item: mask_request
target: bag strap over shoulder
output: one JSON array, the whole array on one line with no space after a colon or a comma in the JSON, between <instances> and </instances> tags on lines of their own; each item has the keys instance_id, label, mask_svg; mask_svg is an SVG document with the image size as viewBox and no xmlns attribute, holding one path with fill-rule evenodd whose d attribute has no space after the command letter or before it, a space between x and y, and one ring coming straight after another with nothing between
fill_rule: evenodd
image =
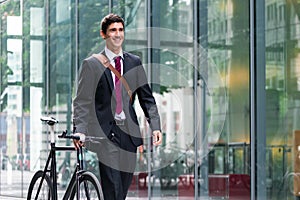
<instances>
[{"instance_id":1,"label":"bag strap over shoulder","mask_svg":"<svg viewBox=\"0 0 300 200\"><path fill-rule=\"evenodd\" d=\"M130 101L132 102L132 92L125 78L122 76L121 75L110 63L109 59L104 55L100 53L101 54L93 54L93 57L97 58L100 61L104 67L109 68L115 75L115 76L119 78L124 86L126 90L129 97L130 97Z\"/></svg>"}]
</instances>

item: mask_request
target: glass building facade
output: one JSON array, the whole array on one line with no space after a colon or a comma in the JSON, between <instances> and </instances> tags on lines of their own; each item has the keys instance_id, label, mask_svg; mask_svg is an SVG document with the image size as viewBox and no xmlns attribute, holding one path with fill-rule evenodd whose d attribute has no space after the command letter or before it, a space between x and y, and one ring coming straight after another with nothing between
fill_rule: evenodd
<instances>
[{"instance_id":1,"label":"glass building facade","mask_svg":"<svg viewBox=\"0 0 300 200\"><path fill-rule=\"evenodd\" d=\"M26 197L30 180L34 173L44 166L49 150L49 136L47 126L40 122L40 116L52 116L60 121L55 128L56 133L72 129L72 101L76 91L78 72L83 59L103 49L105 43L100 37L99 31L101 18L111 12L119 14L126 20L124 50L139 55L145 68L157 102L162 124L164 140L160 147L151 148L148 136L149 129L137 101L136 108L145 142L138 150L137 166L134 178L127 199L149 198L194 199L200 198L241 199L295 199L300 197L300 162L299 158L300 142L300 0L119 0L0 0L0 149L0 196ZM68 174L74 170L74 152L57 152L58 189L62 192L69 179ZM92 152L86 152L87 168L97 174L96 157ZM59 145L71 145L69 141L56 140Z\"/></svg>"}]
</instances>

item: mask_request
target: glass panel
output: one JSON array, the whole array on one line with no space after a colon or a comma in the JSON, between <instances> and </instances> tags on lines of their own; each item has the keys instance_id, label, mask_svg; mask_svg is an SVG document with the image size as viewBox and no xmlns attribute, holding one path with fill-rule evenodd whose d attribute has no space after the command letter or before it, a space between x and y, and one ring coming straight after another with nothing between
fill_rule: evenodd
<instances>
[{"instance_id":1,"label":"glass panel","mask_svg":"<svg viewBox=\"0 0 300 200\"><path fill-rule=\"evenodd\" d=\"M148 59L149 51L147 47L147 37L148 29L146 29L147 25L147 13L145 12L147 8L146 3L148 1L142 0L134 1L130 0L126 0L124 5L126 26L125 31L125 41L124 50L138 55L141 59L146 72L148 72L149 68ZM138 101L136 101L135 106L138 117L139 122L141 125L141 129L144 139L145 145L140 147L138 153L137 166L135 171L133 180L129 189L128 197L138 198L139 197L147 197L148 195L149 179L148 179L151 174L148 169L149 165L150 155L148 149L147 142L147 138L148 130L147 121L139 105Z\"/></svg>"},{"instance_id":2,"label":"glass panel","mask_svg":"<svg viewBox=\"0 0 300 200\"><path fill-rule=\"evenodd\" d=\"M10 35L22 35L22 18L19 16L8 16L7 19L7 34Z\"/></svg>"},{"instance_id":3,"label":"glass panel","mask_svg":"<svg viewBox=\"0 0 300 200\"><path fill-rule=\"evenodd\" d=\"M202 1L199 6L200 45L207 54L202 57L207 62L200 61L200 67L207 67L208 71L204 75L204 80L207 87L199 89L199 94L206 94L206 98L201 101L200 109L204 115L200 119L206 126L200 130L199 137L200 162L199 171L199 191L200 197L227 198L246 199L250 199L250 154L249 147L250 141L249 92L249 49L250 45L249 30L249 2L234 0L213 0L211 1ZM207 154L201 154L201 152L210 152Z\"/></svg>"},{"instance_id":4,"label":"glass panel","mask_svg":"<svg viewBox=\"0 0 300 200\"><path fill-rule=\"evenodd\" d=\"M44 13L44 9L42 8L35 7L31 7L30 10L30 35L37 36L42 36L45 32L45 26L44 17L45 19Z\"/></svg>"},{"instance_id":5,"label":"glass panel","mask_svg":"<svg viewBox=\"0 0 300 200\"><path fill-rule=\"evenodd\" d=\"M75 12L70 0L66 1L60 0L55 1L49 1L49 16L45 16L49 19L48 51L48 55L45 56L47 61L44 65L46 69L44 76L46 77L44 83L46 86L43 93L46 98L42 100L45 107L42 107L42 115L48 115L56 118L59 122L55 127L55 133L60 134L66 130L70 133L72 129L71 118L72 108L71 110L73 78L74 76L73 68L75 71L77 67L73 67L75 59L74 54L75 38L74 29L72 25L71 14ZM63 192L65 191L67 183L69 183L74 167L76 152L56 151L56 165L58 174L57 179L58 198L62 198ZM46 160L49 154L49 146L50 138L48 133L49 129L45 124L40 131L42 133L40 142L41 148L39 151L40 156L38 161L40 165L38 167L42 168L46 165ZM56 146L72 145L70 140L61 140L56 137Z\"/></svg>"},{"instance_id":6,"label":"glass panel","mask_svg":"<svg viewBox=\"0 0 300 200\"><path fill-rule=\"evenodd\" d=\"M108 0L104 1L94 0L89 1L85 1L80 3L78 13L79 11L78 38L78 60L79 64L77 67L79 68L81 63L85 58L94 53L99 53L99 51L103 49L105 44L103 40L100 37L100 21L108 12ZM79 72L74 68L76 74Z\"/></svg>"},{"instance_id":7,"label":"glass panel","mask_svg":"<svg viewBox=\"0 0 300 200\"><path fill-rule=\"evenodd\" d=\"M23 172L22 169L23 161L22 156L25 145L23 145L25 141L22 116L22 80L23 82L22 73L23 75L22 66L22 41L21 37L22 33L22 19L20 15L20 3L7 1L4 5L0 5L0 87L0 167L0 195L4 194L9 195L21 196L21 190L17 190L13 191L8 189L13 187L16 185L20 186Z\"/></svg>"},{"instance_id":8,"label":"glass panel","mask_svg":"<svg viewBox=\"0 0 300 200\"><path fill-rule=\"evenodd\" d=\"M7 77L7 83L8 85L5 92L7 96L7 105L4 109L1 116L4 118L6 125L6 130L4 130L6 135L6 139L5 144L2 148L3 155L7 160L3 161L6 163L3 166L4 169L2 174L1 179L2 194L11 195L13 191L7 190L7 186L12 187L17 184L20 188L21 179L22 181L23 167L24 145L25 142L23 125L24 122L22 116L22 59L22 39L7 39L7 70L8 68ZM15 191L15 196L21 196L21 190Z\"/></svg>"},{"instance_id":9,"label":"glass panel","mask_svg":"<svg viewBox=\"0 0 300 200\"><path fill-rule=\"evenodd\" d=\"M152 10L153 16L151 19L153 28L147 30L151 35L151 48L149 53L152 59L146 66L149 65L151 74L151 82L158 105L161 117L162 127L164 138L163 144L159 148L154 148L151 156L152 162L151 187L151 193L153 197L161 198L164 197L177 197L182 196L186 187L191 188L190 192L187 190L187 195L193 196L192 175L191 175L194 162L192 161L193 151L193 143L194 137L193 122L193 76L194 68L192 59L193 57L193 35L191 23L182 23L182 16L192 20L192 8L190 2L168 1L154 1L148 9Z\"/></svg>"},{"instance_id":10,"label":"glass panel","mask_svg":"<svg viewBox=\"0 0 300 200\"><path fill-rule=\"evenodd\" d=\"M33 175L40 167L40 159L41 157L40 152L42 148L42 125L40 120L43 104L43 91L42 87L45 82L44 70L45 60L45 54L44 50L45 46L44 37L45 30L44 13L44 8L40 7L32 7L23 14L30 19L30 23L24 23L26 34L30 34L31 38L24 44L23 48L27 48L25 52L30 52L23 55L23 59L29 59L29 63L24 64L24 75L25 79L23 89L23 105L26 105L23 109L23 115L24 127L26 130L25 134L26 142L24 143L25 147L23 156L24 174L22 181L22 195L26 197L28 186Z\"/></svg>"},{"instance_id":11,"label":"glass panel","mask_svg":"<svg viewBox=\"0 0 300 200\"><path fill-rule=\"evenodd\" d=\"M265 33L266 39L266 91L267 95L266 112L267 165L269 173L267 175L267 189L268 199L299 199L299 185L300 185L298 173L300 172L299 163L299 133L300 125L298 121L299 117L299 93L300 89L299 84L300 77L299 68L299 46L300 42L299 31L300 12L299 11L299 1L284 1L277 0L273 1L266 1L265 5L266 29Z\"/></svg>"}]
</instances>

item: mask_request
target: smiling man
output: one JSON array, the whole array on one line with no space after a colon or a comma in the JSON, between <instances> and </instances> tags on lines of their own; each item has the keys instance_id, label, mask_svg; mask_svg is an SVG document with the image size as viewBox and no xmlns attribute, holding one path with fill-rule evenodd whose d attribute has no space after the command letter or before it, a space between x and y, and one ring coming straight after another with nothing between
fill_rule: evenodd
<instances>
[{"instance_id":1,"label":"smiling man","mask_svg":"<svg viewBox=\"0 0 300 200\"><path fill-rule=\"evenodd\" d=\"M99 166L102 186L105 200L125 200L131 182L136 163L136 155L137 147L143 144L143 139L141 135L136 113L133 106L136 95L152 130L152 135L147 137L153 137L153 144L158 145L162 143L162 137L160 123L160 119L155 100L147 80L145 72L139 57L122 50L122 45L124 41L124 20L119 16L115 14L109 14L102 19L101 24L100 36L105 40L105 49L97 55L87 58L83 61L79 75L77 93L73 103L74 115L74 128L82 140L73 142L76 148L85 145L88 149L97 153L99 161ZM131 92L130 96L123 82L117 73L123 77ZM86 136L92 136L92 141L85 141ZM100 55L105 58L106 63L98 59ZM108 68L109 64L113 68Z\"/></svg>"}]
</instances>

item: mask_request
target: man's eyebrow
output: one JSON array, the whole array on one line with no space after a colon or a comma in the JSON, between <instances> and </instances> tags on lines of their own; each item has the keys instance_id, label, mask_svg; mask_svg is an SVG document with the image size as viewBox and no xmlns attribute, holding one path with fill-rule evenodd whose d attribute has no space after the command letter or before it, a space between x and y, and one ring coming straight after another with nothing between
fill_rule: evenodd
<instances>
[{"instance_id":1,"label":"man's eyebrow","mask_svg":"<svg viewBox=\"0 0 300 200\"><path fill-rule=\"evenodd\" d=\"M124 30L124 28L112 28L108 30L112 31L116 31L117 29L120 30Z\"/></svg>"}]
</instances>

